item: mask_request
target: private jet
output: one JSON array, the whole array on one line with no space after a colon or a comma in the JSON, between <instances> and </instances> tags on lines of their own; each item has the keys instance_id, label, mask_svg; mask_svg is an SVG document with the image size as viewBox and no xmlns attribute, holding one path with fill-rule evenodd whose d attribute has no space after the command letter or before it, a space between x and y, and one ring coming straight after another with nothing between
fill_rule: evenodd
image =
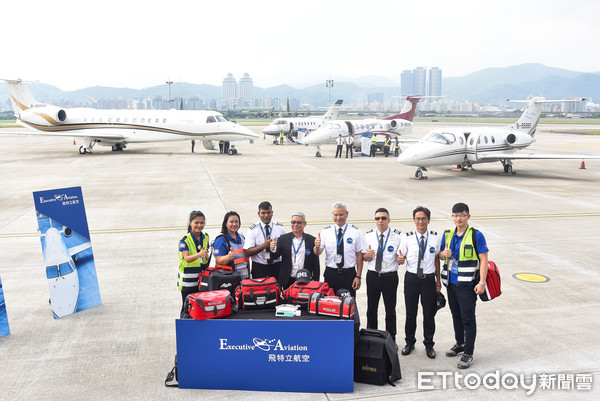
<instances>
[{"instance_id":1,"label":"private jet","mask_svg":"<svg viewBox=\"0 0 600 401\"><path fill-rule=\"evenodd\" d=\"M420 141L404 150L398 157L397 161L406 165L418 167L415 173L415 178L419 179L423 178L423 171L427 171L427 167L447 165L456 165L457 169L464 170L477 163L502 162L504 173L513 174L513 160L524 159L598 159L600 156L579 155L571 154L550 154L516 153L535 142L535 133L544 103L569 102L578 102L586 100L582 98L567 100L547 100L543 97L534 97L529 100L507 100L511 102L528 103L517 122L507 127L450 127L435 129L426 134Z\"/></svg>"},{"instance_id":2,"label":"private jet","mask_svg":"<svg viewBox=\"0 0 600 401\"><path fill-rule=\"evenodd\" d=\"M22 80L4 80L7 85L15 116L19 124L32 129L24 132L6 132L12 134L75 137L84 143L79 148L79 154L91 153L95 144L110 147L115 151L122 151L130 143L138 143L199 140L207 150L216 150L215 141L231 142L248 140L252 143L259 136L249 129L227 119L219 113L214 111L186 110L102 110L91 108L63 108L36 101Z\"/></svg>"}]
</instances>

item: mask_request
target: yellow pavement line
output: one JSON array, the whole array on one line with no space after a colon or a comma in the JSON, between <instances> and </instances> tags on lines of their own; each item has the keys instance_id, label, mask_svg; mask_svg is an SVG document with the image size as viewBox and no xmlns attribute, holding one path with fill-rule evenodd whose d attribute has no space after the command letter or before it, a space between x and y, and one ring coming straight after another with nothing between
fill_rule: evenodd
<instances>
[{"instance_id":1,"label":"yellow pavement line","mask_svg":"<svg viewBox=\"0 0 600 401\"><path fill-rule=\"evenodd\" d=\"M470 220L500 220L523 219L558 218L587 217L599 217L600 213L569 213L567 214L548 214L526 215L483 216L479 217L472 216ZM182 231L186 230L186 226L173 226L171 227L132 228L130 229L115 229L93 230L89 232L92 234L134 233L145 232L168 231ZM22 237L39 236L38 232L32 233L18 233L0 234L0 238L9 238ZM333 221L318 221L316 222L308 222L307 225L314 226L329 226ZM373 223L373 220L349 220L348 223L355 224L360 224ZM390 222L412 222L411 218L403 219L391 219ZM446 218L436 218L430 220L432 221L452 221L450 216ZM207 225L204 229L220 229L221 225ZM246 225L241 228L246 228Z\"/></svg>"}]
</instances>

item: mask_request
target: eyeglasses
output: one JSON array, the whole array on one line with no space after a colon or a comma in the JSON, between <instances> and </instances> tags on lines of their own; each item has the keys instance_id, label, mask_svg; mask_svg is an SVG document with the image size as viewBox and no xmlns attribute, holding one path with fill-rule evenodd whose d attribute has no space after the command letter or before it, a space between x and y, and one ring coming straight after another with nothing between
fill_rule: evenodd
<instances>
[{"instance_id":1,"label":"eyeglasses","mask_svg":"<svg viewBox=\"0 0 600 401\"><path fill-rule=\"evenodd\" d=\"M383 221L388 220L388 217L384 216L376 216L374 219L377 221L381 220Z\"/></svg>"},{"instance_id":2,"label":"eyeglasses","mask_svg":"<svg viewBox=\"0 0 600 401\"><path fill-rule=\"evenodd\" d=\"M292 225L296 225L294 224L300 225L304 223L304 221L291 221L290 224Z\"/></svg>"},{"instance_id":3,"label":"eyeglasses","mask_svg":"<svg viewBox=\"0 0 600 401\"><path fill-rule=\"evenodd\" d=\"M463 214L452 214L452 217L453 219L458 218L465 218L469 216L469 215L465 213Z\"/></svg>"},{"instance_id":4,"label":"eyeglasses","mask_svg":"<svg viewBox=\"0 0 600 401\"><path fill-rule=\"evenodd\" d=\"M415 221L426 221L429 219L426 217L417 217L419 218L414 218Z\"/></svg>"}]
</instances>

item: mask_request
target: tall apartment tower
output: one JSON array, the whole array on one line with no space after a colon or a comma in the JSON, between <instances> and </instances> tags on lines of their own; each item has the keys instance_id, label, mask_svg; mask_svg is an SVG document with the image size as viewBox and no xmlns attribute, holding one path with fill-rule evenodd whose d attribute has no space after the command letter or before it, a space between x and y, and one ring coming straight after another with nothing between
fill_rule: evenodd
<instances>
[{"instance_id":1,"label":"tall apartment tower","mask_svg":"<svg viewBox=\"0 0 600 401\"><path fill-rule=\"evenodd\" d=\"M222 105L228 105L233 103L237 96L237 88L236 81L231 73L228 73L226 78L224 78L222 86Z\"/></svg>"},{"instance_id":2,"label":"tall apartment tower","mask_svg":"<svg viewBox=\"0 0 600 401\"><path fill-rule=\"evenodd\" d=\"M431 67L428 72L428 87L427 96L441 96L442 90L442 70L437 67Z\"/></svg>"},{"instance_id":3,"label":"tall apartment tower","mask_svg":"<svg viewBox=\"0 0 600 401\"><path fill-rule=\"evenodd\" d=\"M243 104L247 107L252 105L253 99L253 83L251 78L248 73L245 73L239 82L239 96L242 100Z\"/></svg>"},{"instance_id":4,"label":"tall apartment tower","mask_svg":"<svg viewBox=\"0 0 600 401\"><path fill-rule=\"evenodd\" d=\"M413 75L413 90L415 95L426 95L426 71L424 67L417 67L412 71Z\"/></svg>"},{"instance_id":5,"label":"tall apartment tower","mask_svg":"<svg viewBox=\"0 0 600 401\"><path fill-rule=\"evenodd\" d=\"M401 96L406 96L413 95L413 87L414 85L413 74L411 70L404 70L401 74Z\"/></svg>"}]
</instances>

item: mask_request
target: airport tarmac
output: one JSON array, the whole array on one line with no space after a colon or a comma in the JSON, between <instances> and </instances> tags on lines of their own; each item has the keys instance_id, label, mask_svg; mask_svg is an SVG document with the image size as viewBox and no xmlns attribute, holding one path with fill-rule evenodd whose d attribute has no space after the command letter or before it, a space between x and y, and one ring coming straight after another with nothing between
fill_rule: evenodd
<instances>
[{"instance_id":1,"label":"airport tarmac","mask_svg":"<svg viewBox=\"0 0 600 401\"><path fill-rule=\"evenodd\" d=\"M315 158L315 149L291 144L277 146L262 137L253 144L235 145L242 155L228 156L204 150L199 142L193 155L188 142L133 144L121 153L97 146L92 154L80 155L72 139L3 135L0 129L0 170L4 189L0 194L0 269L11 334L0 339L0 400L214 400L319 400L398 399L439 400L447 398L509 400L599 399L600 389L600 299L597 255L600 250L600 160L588 160L580 170L581 160L515 161L513 176L500 175L501 163L477 164L474 171L457 172L446 168L430 168L425 181L410 180L416 168L400 165L391 157L334 159L335 145L322 146L323 157ZM243 231L257 219L257 204L265 199L273 204L275 218L289 231L290 214L302 210L308 218L307 232L315 234L331 222L331 204L340 199L348 204L350 221L364 232L374 227L374 210L384 206L390 211L393 227L403 232L414 229L411 211L420 204L432 210L430 229L440 232L451 227L450 210L455 202L469 203L473 225L485 234L490 250L489 257L501 268L503 296L490 302L477 304L478 332L473 366L465 372L456 367L458 360L443 355L454 343L449 307L439 310L436 319L436 360L427 359L422 341L422 325L419 317L415 352L400 359L403 378L393 387L354 383L354 393L336 394L166 389L163 383L175 355L175 322L182 300L176 286L178 241L185 233L189 211L199 209L208 217L205 231L215 238L225 212L233 209L241 215ZM102 300L101 306L53 320L31 192L73 186L82 187ZM531 152L600 154L600 136L565 133L573 126L540 125ZM465 388L464 382L454 383L455 373L483 376L498 371L503 378L522 374L535 391L529 396L520 384L513 389ZM438 374L430 390L419 389L418 372L451 372L446 390ZM404 303L401 273L398 295L398 346L403 348ZM366 293L363 285L356 295L362 322L366 322ZM522 272L548 277L546 282L527 282L513 277ZM415 137L440 124L418 123L415 128ZM243 374L243 365L223 374ZM384 328L382 304L378 327ZM260 134L262 125L251 128Z\"/></svg>"}]
</instances>

